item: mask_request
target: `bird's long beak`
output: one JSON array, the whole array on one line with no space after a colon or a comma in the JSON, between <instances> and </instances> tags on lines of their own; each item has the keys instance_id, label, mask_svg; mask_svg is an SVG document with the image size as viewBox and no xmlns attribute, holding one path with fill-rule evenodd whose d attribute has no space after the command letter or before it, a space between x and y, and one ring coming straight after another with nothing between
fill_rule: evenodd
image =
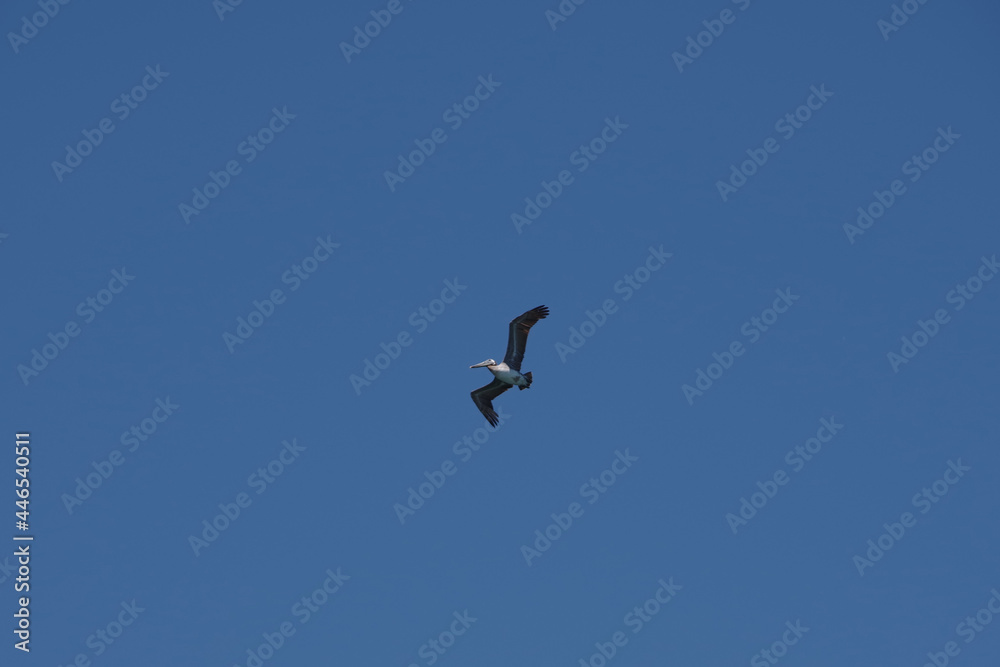
<instances>
[{"instance_id":1,"label":"bird's long beak","mask_svg":"<svg viewBox=\"0 0 1000 667\"><path fill-rule=\"evenodd\" d=\"M470 369L473 368L485 367L489 365L489 363L490 359L485 361L481 362L474 365L470 366Z\"/></svg>"}]
</instances>

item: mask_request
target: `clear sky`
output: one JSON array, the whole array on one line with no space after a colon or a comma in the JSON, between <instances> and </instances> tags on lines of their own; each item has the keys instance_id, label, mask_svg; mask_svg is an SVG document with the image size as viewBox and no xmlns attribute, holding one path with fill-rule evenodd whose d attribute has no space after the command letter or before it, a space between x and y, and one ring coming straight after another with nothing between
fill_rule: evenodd
<instances>
[{"instance_id":1,"label":"clear sky","mask_svg":"<svg viewBox=\"0 0 1000 667\"><path fill-rule=\"evenodd\" d=\"M107 3L14 0L3 7L4 201L0 241L3 305L3 522L0 576L4 666L537 665L989 665L1000 653L997 347L1000 239L997 222L999 12L993 2L582 2L429 3L424 1ZM476 362L504 355L509 320L542 303L552 310L531 332L523 367L535 384L496 399L503 424L490 430L468 394L492 379ZM30 487L17 487L16 433L29 433ZM30 656L15 648L16 614L27 595ZM30 489L28 531L16 529L15 488ZM17 592L17 548L29 544L28 591Z\"/></svg>"}]
</instances>

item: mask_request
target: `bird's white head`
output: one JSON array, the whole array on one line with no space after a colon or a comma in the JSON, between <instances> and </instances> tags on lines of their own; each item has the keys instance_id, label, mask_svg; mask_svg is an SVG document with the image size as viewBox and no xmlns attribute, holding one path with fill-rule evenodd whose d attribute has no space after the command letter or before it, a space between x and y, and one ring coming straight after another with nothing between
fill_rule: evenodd
<instances>
[{"instance_id":1,"label":"bird's white head","mask_svg":"<svg viewBox=\"0 0 1000 667\"><path fill-rule=\"evenodd\" d=\"M495 360L491 359L486 360L481 362L474 365L470 366L470 368L475 368L484 367L495 366L496 364Z\"/></svg>"}]
</instances>

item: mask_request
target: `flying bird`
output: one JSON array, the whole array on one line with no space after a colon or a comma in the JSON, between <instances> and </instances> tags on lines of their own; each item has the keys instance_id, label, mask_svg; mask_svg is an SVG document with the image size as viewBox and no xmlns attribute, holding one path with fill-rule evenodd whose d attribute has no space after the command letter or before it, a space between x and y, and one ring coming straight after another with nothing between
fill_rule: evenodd
<instances>
[{"instance_id":1,"label":"flying bird","mask_svg":"<svg viewBox=\"0 0 1000 667\"><path fill-rule=\"evenodd\" d=\"M524 313L510 322L508 344L503 362L498 364L491 358L469 367L472 368L486 367L493 373L494 381L470 393L473 401L492 427L498 426L499 418L492 406L492 400L511 387L516 386L521 390L529 388L532 382L532 372L521 374L520 369L530 328L541 319L548 317L549 311L545 305L534 308Z\"/></svg>"}]
</instances>

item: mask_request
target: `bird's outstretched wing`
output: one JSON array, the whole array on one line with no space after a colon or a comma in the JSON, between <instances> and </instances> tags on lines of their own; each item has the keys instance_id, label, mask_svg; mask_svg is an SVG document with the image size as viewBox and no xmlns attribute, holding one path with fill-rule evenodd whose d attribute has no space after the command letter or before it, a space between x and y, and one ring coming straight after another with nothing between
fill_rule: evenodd
<instances>
[{"instance_id":1,"label":"bird's outstretched wing","mask_svg":"<svg viewBox=\"0 0 1000 667\"><path fill-rule=\"evenodd\" d=\"M498 415L493 409L492 404L492 400L501 394L512 386L495 378L491 383L471 392L471 396L473 401L477 407L485 417L492 427L496 427L499 421Z\"/></svg>"},{"instance_id":2,"label":"bird's outstretched wing","mask_svg":"<svg viewBox=\"0 0 1000 667\"><path fill-rule=\"evenodd\" d=\"M522 361L530 328L541 319L547 317L549 313L548 307L542 305L526 312L510 322L508 344L504 361L512 369L520 371Z\"/></svg>"}]
</instances>

